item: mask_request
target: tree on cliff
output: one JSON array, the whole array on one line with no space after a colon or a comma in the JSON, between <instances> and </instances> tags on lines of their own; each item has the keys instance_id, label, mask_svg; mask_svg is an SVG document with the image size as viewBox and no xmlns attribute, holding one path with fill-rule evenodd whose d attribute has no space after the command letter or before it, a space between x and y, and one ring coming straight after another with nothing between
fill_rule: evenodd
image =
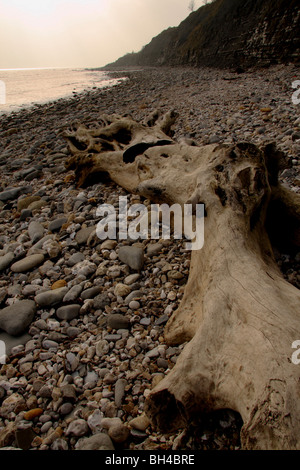
<instances>
[{"instance_id":1,"label":"tree on cliff","mask_svg":"<svg viewBox=\"0 0 300 470\"><path fill-rule=\"evenodd\" d=\"M189 6L188 7L191 12L193 12L195 9L195 0L191 0L189 3Z\"/></svg>"}]
</instances>

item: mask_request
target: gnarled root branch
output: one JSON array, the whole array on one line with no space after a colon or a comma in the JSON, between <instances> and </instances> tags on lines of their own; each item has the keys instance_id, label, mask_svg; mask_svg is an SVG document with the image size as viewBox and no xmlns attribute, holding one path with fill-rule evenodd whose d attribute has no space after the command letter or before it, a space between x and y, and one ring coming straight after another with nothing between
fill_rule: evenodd
<instances>
[{"instance_id":1,"label":"gnarled root branch","mask_svg":"<svg viewBox=\"0 0 300 470\"><path fill-rule=\"evenodd\" d=\"M205 243L201 250L192 252L190 275L180 307L171 317L165 328L165 338L170 345L188 342L175 366L149 395L146 405L146 410L153 424L164 430L181 427L197 414L229 407L240 414L244 422L241 435L243 447L249 449L300 449L300 395L299 366L292 363L292 343L300 337L300 294L298 289L284 280L275 262L271 243L285 243L293 250L299 250L299 198L280 186L278 177L282 156L272 145L262 149L248 143L195 147L177 143L170 138L170 119L162 128L155 115L144 125L136 123L131 119L114 117L101 128L92 131L79 127L68 139L75 154L70 166L75 170L80 185L92 174L105 175L129 191L138 193L156 202L205 204ZM85 142L86 149L82 150L77 142ZM283 224L287 224L289 230L279 230Z\"/></svg>"}]
</instances>

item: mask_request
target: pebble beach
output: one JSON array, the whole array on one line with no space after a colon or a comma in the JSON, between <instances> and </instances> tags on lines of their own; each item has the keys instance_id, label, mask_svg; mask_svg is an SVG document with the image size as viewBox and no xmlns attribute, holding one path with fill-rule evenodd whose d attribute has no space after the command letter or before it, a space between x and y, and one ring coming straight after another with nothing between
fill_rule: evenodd
<instances>
[{"instance_id":1,"label":"pebble beach","mask_svg":"<svg viewBox=\"0 0 300 470\"><path fill-rule=\"evenodd\" d=\"M76 122L95 127L103 114L129 115L140 122L158 109L164 113L174 109L179 115L173 127L175 139L198 145L249 141L261 147L273 141L286 155L287 166L280 174L280 182L296 193L300 193L300 104L294 104L292 83L300 77L299 68L293 65L280 65L262 69L250 69L241 73L230 70L171 68L112 71L111 78L128 78L115 87L76 94L72 97L8 114L0 114L0 339L5 345L5 364L0 365L0 448L34 450L234 450L240 449L239 432L242 425L240 416L230 410L224 410L191 423L184 429L163 435L154 430L144 412L145 400L150 392L174 366L185 344L170 347L164 340L164 326L181 301L189 274L190 254L184 248L184 240L142 240L137 243L129 240L99 240L96 235L97 207L103 203L112 204L117 210L120 196L128 196L128 205L141 202L139 195L129 194L113 183L97 182L85 188L77 188L73 171L67 171L65 165L71 154L62 133ZM300 288L300 255L275 252L278 265L287 281ZM149 206L151 201L143 200Z\"/></svg>"}]
</instances>

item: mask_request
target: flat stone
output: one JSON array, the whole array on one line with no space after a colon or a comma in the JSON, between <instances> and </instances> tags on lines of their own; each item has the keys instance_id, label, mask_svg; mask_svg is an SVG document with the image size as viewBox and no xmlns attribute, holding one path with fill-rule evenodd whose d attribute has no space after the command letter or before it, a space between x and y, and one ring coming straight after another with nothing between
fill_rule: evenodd
<instances>
[{"instance_id":1,"label":"flat stone","mask_svg":"<svg viewBox=\"0 0 300 470\"><path fill-rule=\"evenodd\" d=\"M97 230L96 229L96 226L91 226L82 229L77 232L75 239L79 246L80 245L87 243L88 240L93 231Z\"/></svg>"},{"instance_id":2,"label":"flat stone","mask_svg":"<svg viewBox=\"0 0 300 470\"><path fill-rule=\"evenodd\" d=\"M76 400L76 392L75 387L71 384L66 384L61 387L62 395L64 398L71 401Z\"/></svg>"},{"instance_id":3,"label":"flat stone","mask_svg":"<svg viewBox=\"0 0 300 470\"><path fill-rule=\"evenodd\" d=\"M67 339L66 335L63 334L56 331L53 331L49 333L47 337L48 337L49 340L52 340L58 343L62 343L63 342Z\"/></svg>"},{"instance_id":4,"label":"flat stone","mask_svg":"<svg viewBox=\"0 0 300 470\"><path fill-rule=\"evenodd\" d=\"M146 353L146 357L151 358L156 358L160 356L159 352L157 347L154 348Z\"/></svg>"},{"instance_id":5,"label":"flat stone","mask_svg":"<svg viewBox=\"0 0 300 470\"><path fill-rule=\"evenodd\" d=\"M169 319L168 315L165 314L163 315L157 320L156 319L155 325L157 326L167 323Z\"/></svg>"},{"instance_id":6,"label":"flat stone","mask_svg":"<svg viewBox=\"0 0 300 470\"><path fill-rule=\"evenodd\" d=\"M108 306L111 302L111 300L107 293L104 292L96 296L93 300L93 305L96 310L100 309L104 309L107 304Z\"/></svg>"},{"instance_id":7,"label":"flat stone","mask_svg":"<svg viewBox=\"0 0 300 470\"><path fill-rule=\"evenodd\" d=\"M168 369L169 365L167 360L162 358L158 358L156 362L158 367L160 368L167 369Z\"/></svg>"},{"instance_id":8,"label":"flat stone","mask_svg":"<svg viewBox=\"0 0 300 470\"><path fill-rule=\"evenodd\" d=\"M81 332L80 328L74 327L69 327L66 329L66 333L69 338L74 338L79 335L80 331Z\"/></svg>"},{"instance_id":9,"label":"flat stone","mask_svg":"<svg viewBox=\"0 0 300 470\"><path fill-rule=\"evenodd\" d=\"M134 429L141 431L144 431L149 427L150 423L148 417L144 414L141 415L129 421L129 425Z\"/></svg>"},{"instance_id":10,"label":"flat stone","mask_svg":"<svg viewBox=\"0 0 300 470\"><path fill-rule=\"evenodd\" d=\"M56 312L56 316L61 320L64 320L69 321L73 319L78 317L81 307L82 306L75 304L71 305L63 306L59 308L58 308Z\"/></svg>"},{"instance_id":11,"label":"flat stone","mask_svg":"<svg viewBox=\"0 0 300 470\"><path fill-rule=\"evenodd\" d=\"M43 172L40 170L36 170L32 172L27 175L24 179L26 181L32 181L36 178L40 178L42 176Z\"/></svg>"},{"instance_id":12,"label":"flat stone","mask_svg":"<svg viewBox=\"0 0 300 470\"><path fill-rule=\"evenodd\" d=\"M67 218L63 217L64 218L59 218L52 221L50 223L48 229L49 227L49 231L54 232L58 232L67 221Z\"/></svg>"},{"instance_id":13,"label":"flat stone","mask_svg":"<svg viewBox=\"0 0 300 470\"><path fill-rule=\"evenodd\" d=\"M141 298L143 294L142 291L138 290L134 290L126 297L124 301L126 305L130 305L128 304L133 300L137 300Z\"/></svg>"},{"instance_id":14,"label":"flat stone","mask_svg":"<svg viewBox=\"0 0 300 470\"><path fill-rule=\"evenodd\" d=\"M2 271L9 267L12 262L14 258L14 254L11 252L9 252L5 255L0 257L0 271Z\"/></svg>"},{"instance_id":15,"label":"flat stone","mask_svg":"<svg viewBox=\"0 0 300 470\"><path fill-rule=\"evenodd\" d=\"M84 257L83 253L79 252L72 254L71 257L67 260L66 264L70 267L72 267L74 266L78 263L84 261L85 257Z\"/></svg>"},{"instance_id":16,"label":"flat stone","mask_svg":"<svg viewBox=\"0 0 300 470\"><path fill-rule=\"evenodd\" d=\"M28 229L28 233L31 240L34 245L36 243L43 238L44 234L44 228L39 222L33 221L29 224Z\"/></svg>"},{"instance_id":17,"label":"flat stone","mask_svg":"<svg viewBox=\"0 0 300 470\"><path fill-rule=\"evenodd\" d=\"M100 250L110 250L114 249L117 245L117 242L114 240L108 240L110 239L106 240L102 243L100 248L102 249Z\"/></svg>"},{"instance_id":18,"label":"flat stone","mask_svg":"<svg viewBox=\"0 0 300 470\"><path fill-rule=\"evenodd\" d=\"M69 402L65 402L67 403L63 403L59 409L60 410L58 410L61 415L67 415L71 413L73 409L73 404Z\"/></svg>"},{"instance_id":19,"label":"flat stone","mask_svg":"<svg viewBox=\"0 0 300 470\"><path fill-rule=\"evenodd\" d=\"M30 300L22 300L10 306L5 308L0 311L0 328L10 335L15 336L22 335L33 320L34 316L36 312L36 305L34 301Z\"/></svg>"},{"instance_id":20,"label":"flat stone","mask_svg":"<svg viewBox=\"0 0 300 470\"><path fill-rule=\"evenodd\" d=\"M121 339L123 337L119 334L108 334L104 337L104 341L105 340L109 342L111 341L114 342L115 342Z\"/></svg>"},{"instance_id":21,"label":"flat stone","mask_svg":"<svg viewBox=\"0 0 300 470\"><path fill-rule=\"evenodd\" d=\"M44 398L51 398L52 395L51 388L47 385L46 384L42 386L41 387L38 391L38 396Z\"/></svg>"},{"instance_id":22,"label":"flat stone","mask_svg":"<svg viewBox=\"0 0 300 470\"><path fill-rule=\"evenodd\" d=\"M103 419L102 417L101 424L102 428L105 429L109 430L111 427L122 424L122 422L120 418L116 417L104 417Z\"/></svg>"},{"instance_id":23,"label":"flat stone","mask_svg":"<svg viewBox=\"0 0 300 470\"><path fill-rule=\"evenodd\" d=\"M90 428L93 434L97 434L96 433L101 431L102 427L101 422L103 418L103 416L102 412L98 409L97 409L91 414L90 414L87 420L89 428Z\"/></svg>"},{"instance_id":24,"label":"flat stone","mask_svg":"<svg viewBox=\"0 0 300 470\"><path fill-rule=\"evenodd\" d=\"M81 296L82 300L91 299L95 297L95 296L100 294L101 291L101 287L99 286L94 286L82 292Z\"/></svg>"},{"instance_id":25,"label":"flat stone","mask_svg":"<svg viewBox=\"0 0 300 470\"><path fill-rule=\"evenodd\" d=\"M13 189L9 189L2 192L0 192L0 201L7 202L5 201L16 199L19 195L21 191L21 188L11 188Z\"/></svg>"},{"instance_id":26,"label":"flat stone","mask_svg":"<svg viewBox=\"0 0 300 470\"><path fill-rule=\"evenodd\" d=\"M34 254L26 257L19 261L18 261L11 266L11 271L15 273L21 273L29 271L34 268L42 264L44 260L45 259L43 254Z\"/></svg>"},{"instance_id":27,"label":"flat stone","mask_svg":"<svg viewBox=\"0 0 300 470\"><path fill-rule=\"evenodd\" d=\"M114 446L111 439L107 434L103 433L99 433L87 438L83 439L76 444L76 450L114 450Z\"/></svg>"},{"instance_id":28,"label":"flat stone","mask_svg":"<svg viewBox=\"0 0 300 470\"><path fill-rule=\"evenodd\" d=\"M80 285L78 284L72 287L71 288L64 297L63 300L63 302L74 302L80 295L83 289L84 288Z\"/></svg>"},{"instance_id":29,"label":"flat stone","mask_svg":"<svg viewBox=\"0 0 300 470\"><path fill-rule=\"evenodd\" d=\"M84 379L85 388L89 388L90 389L96 387L99 377L97 373L95 371L92 371L88 372Z\"/></svg>"},{"instance_id":30,"label":"flat stone","mask_svg":"<svg viewBox=\"0 0 300 470\"><path fill-rule=\"evenodd\" d=\"M55 341L47 339L45 339L42 343L42 347L45 349L53 349L57 350L59 346L59 344Z\"/></svg>"},{"instance_id":31,"label":"flat stone","mask_svg":"<svg viewBox=\"0 0 300 470\"><path fill-rule=\"evenodd\" d=\"M32 217L32 211L29 209L23 209L21 212L20 217L20 221L25 221L27 219Z\"/></svg>"},{"instance_id":32,"label":"flat stone","mask_svg":"<svg viewBox=\"0 0 300 470\"><path fill-rule=\"evenodd\" d=\"M117 330L120 329L128 329L130 324L129 319L124 316L120 314L109 314L107 318L107 323L109 327Z\"/></svg>"},{"instance_id":33,"label":"flat stone","mask_svg":"<svg viewBox=\"0 0 300 470\"><path fill-rule=\"evenodd\" d=\"M63 287L58 289L46 291L39 294L35 297L35 302L41 307L47 307L55 305L61 302L68 291L68 287Z\"/></svg>"},{"instance_id":34,"label":"flat stone","mask_svg":"<svg viewBox=\"0 0 300 470\"><path fill-rule=\"evenodd\" d=\"M122 405L123 399L125 395L125 388L127 384L127 381L124 379L118 379L115 385L115 403L118 408Z\"/></svg>"},{"instance_id":35,"label":"flat stone","mask_svg":"<svg viewBox=\"0 0 300 470\"><path fill-rule=\"evenodd\" d=\"M32 211L37 210L39 210L48 205L47 201L46 201L42 199L41 200L33 202L29 205L28 209Z\"/></svg>"},{"instance_id":36,"label":"flat stone","mask_svg":"<svg viewBox=\"0 0 300 470\"><path fill-rule=\"evenodd\" d=\"M156 243L154 244L150 244L147 246L147 250L146 252L149 257L151 257L160 253L163 247L163 244L161 243Z\"/></svg>"},{"instance_id":37,"label":"flat stone","mask_svg":"<svg viewBox=\"0 0 300 470\"><path fill-rule=\"evenodd\" d=\"M24 198L18 200L17 208L18 212L21 212L23 209L27 209L30 205L32 203L40 200L41 198L38 196L28 196Z\"/></svg>"},{"instance_id":38,"label":"flat stone","mask_svg":"<svg viewBox=\"0 0 300 470\"><path fill-rule=\"evenodd\" d=\"M211 137L210 135L209 142L211 144L219 143L221 139L220 137L216 135L212 135Z\"/></svg>"},{"instance_id":39,"label":"flat stone","mask_svg":"<svg viewBox=\"0 0 300 470\"><path fill-rule=\"evenodd\" d=\"M76 370L79 364L79 359L74 353L70 352L66 354L66 358L67 362L66 367L68 371L73 372Z\"/></svg>"},{"instance_id":40,"label":"flat stone","mask_svg":"<svg viewBox=\"0 0 300 470\"><path fill-rule=\"evenodd\" d=\"M128 285L132 285L133 284L139 279L140 275L139 273L135 273L128 275L124 280L124 284Z\"/></svg>"},{"instance_id":41,"label":"flat stone","mask_svg":"<svg viewBox=\"0 0 300 470\"><path fill-rule=\"evenodd\" d=\"M118 253L119 260L126 264L132 269L137 271L141 270L144 264L144 252L143 248L136 246L121 246Z\"/></svg>"},{"instance_id":42,"label":"flat stone","mask_svg":"<svg viewBox=\"0 0 300 470\"><path fill-rule=\"evenodd\" d=\"M129 308L133 310L136 310L140 308L140 303L138 301L134 300L132 300L129 304Z\"/></svg>"}]
</instances>

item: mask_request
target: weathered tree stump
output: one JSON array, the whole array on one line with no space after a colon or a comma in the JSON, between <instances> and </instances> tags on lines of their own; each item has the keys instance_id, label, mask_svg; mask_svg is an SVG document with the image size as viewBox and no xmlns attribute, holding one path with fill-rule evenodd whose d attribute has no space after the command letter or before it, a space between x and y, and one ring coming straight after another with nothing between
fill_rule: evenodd
<instances>
[{"instance_id":1,"label":"weathered tree stump","mask_svg":"<svg viewBox=\"0 0 300 470\"><path fill-rule=\"evenodd\" d=\"M188 342L174 367L150 394L145 409L153 425L164 431L185 426L191 418L210 411L228 408L239 412L243 421L241 440L244 449L300 449L300 367L292 363L292 343L300 337L300 293L297 288L285 281L275 261L271 242L291 250L300 250L300 197L279 185L278 173L284 162L284 156L271 144L262 149L252 144L193 146L174 142L170 136L174 115L170 114L160 122L155 115L145 124L139 124L129 118L105 117L98 128L91 130L79 125L65 133L74 154L67 167L74 170L79 185L84 185L92 176L96 181L108 177L127 190L144 196L155 202L205 204L205 241L203 249L192 252L191 268L183 299L179 308L171 317L165 328L165 338L170 345Z\"/></svg>"}]
</instances>

